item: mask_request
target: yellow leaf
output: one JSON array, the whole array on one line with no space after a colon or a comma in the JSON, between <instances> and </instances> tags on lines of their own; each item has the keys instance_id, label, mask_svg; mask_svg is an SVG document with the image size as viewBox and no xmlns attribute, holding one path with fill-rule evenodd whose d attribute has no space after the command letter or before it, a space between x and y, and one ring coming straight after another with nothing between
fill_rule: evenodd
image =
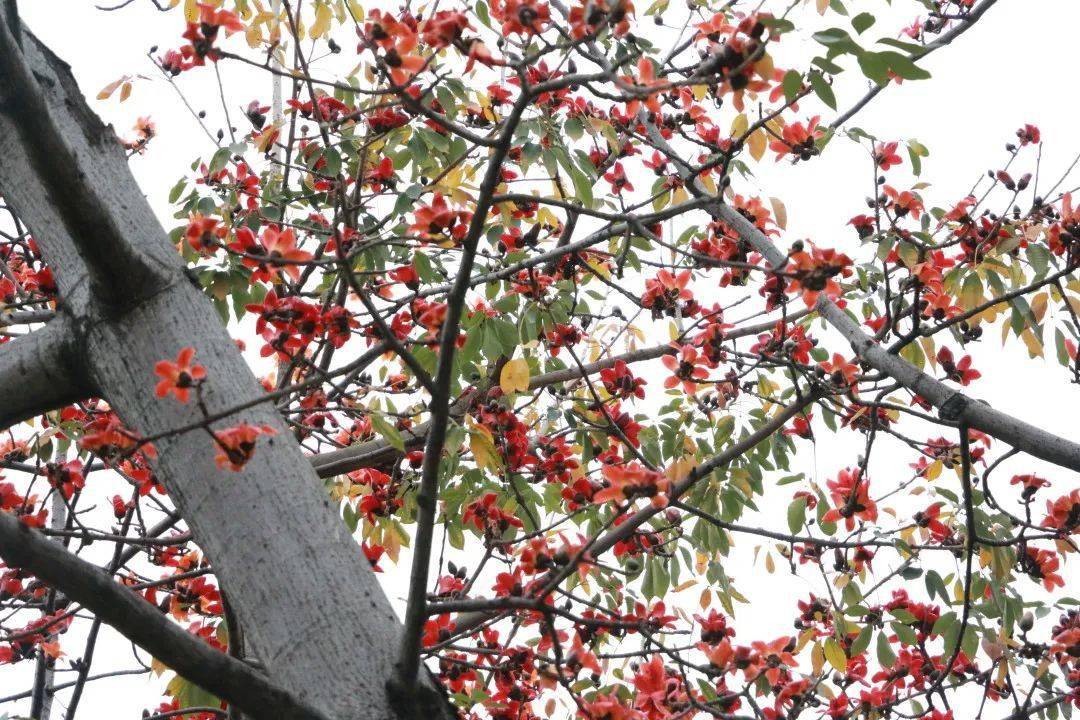
<instances>
[{"instance_id":1,"label":"yellow leaf","mask_svg":"<svg viewBox=\"0 0 1080 720\"><path fill-rule=\"evenodd\" d=\"M184 14L186 22L197 22L199 15L199 10L197 0L185 0L184 9Z\"/></svg>"},{"instance_id":2,"label":"yellow leaf","mask_svg":"<svg viewBox=\"0 0 1080 720\"><path fill-rule=\"evenodd\" d=\"M841 673L846 672L848 661L847 657L838 642L832 636L825 641L824 648L824 653L825 657L834 668Z\"/></svg>"},{"instance_id":3,"label":"yellow leaf","mask_svg":"<svg viewBox=\"0 0 1080 720\"><path fill-rule=\"evenodd\" d=\"M1034 334L1030 327L1027 327L1020 336L1026 347L1031 358L1039 357L1043 357L1043 344L1040 338Z\"/></svg>"},{"instance_id":4,"label":"yellow leaf","mask_svg":"<svg viewBox=\"0 0 1080 720\"><path fill-rule=\"evenodd\" d=\"M395 564L398 562L401 545L401 540L397 533L391 528L383 530L383 536L381 545L384 547L387 557Z\"/></svg>"},{"instance_id":5,"label":"yellow leaf","mask_svg":"<svg viewBox=\"0 0 1080 720\"><path fill-rule=\"evenodd\" d=\"M936 351L936 346L933 337L924 337L920 339L920 345L922 346L924 354L931 366L936 369L937 368Z\"/></svg>"},{"instance_id":6,"label":"yellow leaf","mask_svg":"<svg viewBox=\"0 0 1080 720\"><path fill-rule=\"evenodd\" d=\"M766 152L767 146L767 139L765 130L760 128L750 135L747 142L751 156L756 160L760 161Z\"/></svg>"},{"instance_id":7,"label":"yellow leaf","mask_svg":"<svg viewBox=\"0 0 1080 720\"><path fill-rule=\"evenodd\" d=\"M748 119L745 113L741 113L733 119L730 133L732 137L739 137L743 135L749 127Z\"/></svg>"},{"instance_id":8,"label":"yellow leaf","mask_svg":"<svg viewBox=\"0 0 1080 720\"><path fill-rule=\"evenodd\" d=\"M261 27L258 25L253 23L248 26L245 32L245 38L250 48L254 49L259 47L263 39L263 33Z\"/></svg>"},{"instance_id":9,"label":"yellow leaf","mask_svg":"<svg viewBox=\"0 0 1080 720\"><path fill-rule=\"evenodd\" d=\"M782 229L786 229L787 221L788 219L786 207L782 201L775 197L770 197L770 201L773 211L775 221L778 227Z\"/></svg>"},{"instance_id":10,"label":"yellow leaf","mask_svg":"<svg viewBox=\"0 0 1080 720\"><path fill-rule=\"evenodd\" d=\"M825 656L820 643L815 643L811 652L812 670L815 675L819 675L824 667L825 660Z\"/></svg>"},{"instance_id":11,"label":"yellow leaf","mask_svg":"<svg viewBox=\"0 0 1080 720\"><path fill-rule=\"evenodd\" d=\"M132 86L131 82L124 82L121 87L120 96L120 102L126 101L130 96L132 90Z\"/></svg>"},{"instance_id":12,"label":"yellow leaf","mask_svg":"<svg viewBox=\"0 0 1080 720\"><path fill-rule=\"evenodd\" d=\"M772 77L775 70L774 62L771 56L767 52L755 63L754 67L755 71L763 77Z\"/></svg>"},{"instance_id":13,"label":"yellow leaf","mask_svg":"<svg viewBox=\"0 0 1080 720\"><path fill-rule=\"evenodd\" d=\"M830 0L816 0L816 4L817 10L820 15L824 15L829 5Z\"/></svg>"},{"instance_id":14,"label":"yellow leaf","mask_svg":"<svg viewBox=\"0 0 1080 720\"><path fill-rule=\"evenodd\" d=\"M485 469L489 468L496 470L500 469L501 463L490 432L482 426L473 427L470 433L470 447L477 465Z\"/></svg>"},{"instance_id":15,"label":"yellow leaf","mask_svg":"<svg viewBox=\"0 0 1080 720\"><path fill-rule=\"evenodd\" d=\"M710 604L711 600L711 592L709 588L704 588L700 596L699 601L699 605L703 610L708 608Z\"/></svg>"},{"instance_id":16,"label":"yellow leaf","mask_svg":"<svg viewBox=\"0 0 1080 720\"><path fill-rule=\"evenodd\" d=\"M107 99L127 80L127 76L124 76L108 84L97 94L96 99L101 100Z\"/></svg>"},{"instance_id":17,"label":"yellow leaf","mask_svg":"<svg viewBox=\"0 0 1080 720\"><path fill-rule=\"evenodd\" d=\"M1040 293L1033 298L1031 302L1031 310L1038 322L1042 322L1047 309L1049 297L1047 293Z\"/></svg>"},{"instance_id":18,"label":"yellow leaf","mask_svg":"<svg viewBox=\"0 0 1080 720\"><path fill-rule=\"evenodd\" d=\"M515 359L507 362L500 374L500 386L506 394L510 394L514 392L526 392L529 388L530 373L529 366L526 360L522 359Z\"/></svg>"},{"instance_id":19,"label":"yellow leaf","mask_svg":"<svg viewBox=\"0 0 1080 720\"><path fill-rule=\"evenodd\" d=\"M699 178L699 182L708 190L711 195L717 195L717 188L715 182L710 174L704 174Z\"/></svg>"},{"instance_id":20,"label":"yellow leaf","mask_svg":"<svg viewBox=\"0 0 1080 720\"><path fill-rule=\"evenodd\" d=\"M313 39L317 39L326 33L330 27L331 20L333 16L331 8L325 4L319 4L316 8L315 19L309 30L309 36Z\"/></svg>"}]
</instances>

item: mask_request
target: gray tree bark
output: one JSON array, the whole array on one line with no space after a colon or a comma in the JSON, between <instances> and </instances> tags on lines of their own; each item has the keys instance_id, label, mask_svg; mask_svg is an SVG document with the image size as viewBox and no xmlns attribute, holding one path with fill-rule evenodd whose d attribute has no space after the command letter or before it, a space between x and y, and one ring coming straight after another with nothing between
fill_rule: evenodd
<instances>
[{"instance_id":1,"label":"gray tree bark","mask_svg":"<svg viewBox=\"0 0 1080 720\"><path fill-rule=\"evenodd\" d=\"M32 231L59 283L62 312L84 372L55 367L69 387L94 387L129 426L146 436L158 436L156 472L212 563L245 629L249 641L274 683L333 718L382 719L396 714L385 690L400 635L400 624L368 563L328 500L312 466L270 402L261 403L213 425L219 429L244 421L273 428L278 434L260 440L253 458L240 473L217 468L212 440L203 429L169 434L203 419L196 404L154 397L154 364L191 345L208 374L201 394L211 415L247 403L264 394L207 299L187 278L181 261L131 175L116 136L89 110L67 66L28 32L23 33L20 53L6 22L0 20L0 192ZM50 333L16 342L45 347ZM21 356L0 352L0 362L18 367ZM42 390L41 398L54 402L70 401L69 393L50 396Z\"/></svg>"}]
</instances>

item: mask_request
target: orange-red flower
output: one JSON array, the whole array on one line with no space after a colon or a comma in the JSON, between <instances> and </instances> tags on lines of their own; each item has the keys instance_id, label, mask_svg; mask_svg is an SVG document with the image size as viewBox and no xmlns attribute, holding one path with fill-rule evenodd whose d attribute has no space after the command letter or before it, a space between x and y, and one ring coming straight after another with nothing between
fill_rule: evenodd
<instances>
[{"instance_id":1,"label":"orange-red flower","mask_svg":"<svg viewBox=\"0 0 1080 720\"><path fill-rule=\"evenodd\" d=\"M234 241L228 246L234 251L242 254L241 264L254 270L251 278L253 282L267 281L272 282L279 277L282 270L296 281L301 277L301 264L311 261L313 257L310 253L298 249L296 235L292 228L282 230L278 225L268 225L263 231L262 235L257 242L253 232L247 226L236 229Z\"/></svg>"},{"instance_id":2,"label":"orange-red flower","mask_svg":"<svg viewBox=\"0 0 1080 720\"><path fill-rule=\"evenodd\" d=\"M633 679L633 684L637 692L635 698L635 708L643 710L650 719L667 717L671 714L667 708L668 684L667 670L659 654L654 654L649 662L642 664Z\"/></svg>"},{"instance_id":3,"label":"orange-red flower","mask_svg":"<svg viewBox=\"0 0 1080 720\"><path fill-rule=\"evenodd\" d=\"M435 238L445 234L460 238L466 230L465 224L470 219L470 214L466 211L455 210L451 208L442 194L436 193L430 205L421 206L414 211L414 221L410 228L417 231L426 238Z\"/></svg>"},{"instance_id":4,"label":"orange-red flower","mask_svg":"<svg viewBox=\"0 0 1080 720\"><path fill-rule=\"evenodd\" d=\"M582 701L579 710L579 716L586 720L640 720L644 717L641 712L625 704L612 694L598 694L590 701Z\"/></svg>"},{"instance_id":5,"label":"orange-red flower","mask_svg":"<svg viewBox=\"0 0 1080 720\"><path fill-rule=\"evenodd\" d=\"M971 367L972 359L970 355L965 355L960 361L955 361L952 352L946 347L941 347L937 354L937 359L948 379L958 382L964 386L981 377L981 373Z\"/></svg>"},{"instance_id":6,"label":"orange-red flower","mask_svg":"<svg viewBox=\"0 0 1080 720\"><path fill-rule=\"evenodd\" d=\"M834 300L840 297L841 289L836 277L846 277L852 274L852 261L848 256L833 249L822 249L807 243L803 243L802 249L790 253L787 270L791 275L787 289L794 293L801 293L802 298L807 307L813 307L821 293Z\"/></svg>"},{"instance_id":7,"label":"orange-red flower","mask_svg":"<svg viewBox=\"0 0 1080 720\"><path fill-rule=\"evenodd\" d=\"M628 84L642 88L650 88L664 83L657 79L653 62L644 56L639 59L636 67L637 71L636 75L624 76L623 80ZM636 97L627 103L626 108L627 115L632 118L636 117L639 109L643 104L651 113L660 114L662 109L658 94L654 92L641 97Z\"/></svg>"},{"instance_id":8,"label":"orange-red flower","mask_svg":"<svg viewBox=\"0 0 1080 720\"><path fill-rule=\"evenodd\" d=\"M1042 526L1052 528L1065 533L1072 533L1080 531L1080 489L1076 489L1067 495L1062 496L1053 501L1047 501L1046 505L1047 511L1047 517L1041 522Z\"/></svg>"},{"instance_id":9,"label":"orange-red flower","mask_svg":"<svg viewBox=\"0 0 1080 720\"><path fill-rule=\"evenodd\" d=\"M797 159L808 160L818 152L814 141L824 136L824 131L818 127L820 116L814 116L805 125L800 122L788 124L781 130L781 138L770 141L769 148L775 152L777 161L792 153Z\"/></svg>"},{"instance_id":10,"label":"orange-red flower","mask_svg":"<svg viewBox=\"0 0 1080 720\"><path fill-rule=\"evenodd\" d=\"M912 218L917 220L921 217L924 207L922 200L917 194L911 191L899 191L888 185L884 185L883 190L888 201L887 208L893 212L898 218L910 214Z\"/></svg>"},{"instance_id":11,"label":"orange-red flower","mask_svg":"<svg viewBox=\"0 0 1080 720\"><path fill-rule=\"evenodd\" d=\"M858 372L858 366L852 362L848 361L840 353L834 353L831 360L824 361L820 363L820 367L829 375L833 383L842 386L849 386L855 383Z\"/></svg>"},{"instance_id":12,"label":"orange-red flower","mask_svg":"<svg viewBox=\"0 0 1080 720\"><path fill-rule=\"evenodd\" d=\"M533 35L541 33L550 21L550 12L548 4L534 0L494 0L491 4L491 13L494 17L502 22L501 30L504 37L512 34Z\"/></svg>"},{"instance_id":13,"label":"orange-red flower","mask_svg":"<svg viewBox=\"0 0 1080 720\"><path fill-rule=\"evenodd\" d=\"M638 462L621 465L605 465L601 472L609 485L593 495L593 503L601 503L609 501L621 502L637 496L652 496L654 505L662 506L666 504L666 498L663 494L668 489L669 479L662 473L650 470Z\"/></svg>"},{"instance_id":14,"label":"orange-red flower","mask_svg":"<svg viewBox=\"0 0 1080 720\"><path fill-rule=\"evenodd\" d=\"M920 527L928 529L935 539L941 539L950 535L950 530L941 520L941 511L944 503L940 502L932 503L925 511L916 512L914 519L916 524Z\"/></svg>"},{"instance_id":15,"label":"orange-red flower","mask_svg":"<svg viewBox=\"0 0 1080 720\"><path fill-rule=\"evenodd\" d=\"M698 383L708 378L707 359L699 354L697 349L689 345L677 346L677 353L673 355L664 355L660 361L673 373L665 380L664 387L670 389L681 386L686 393L691 394L696 392Z\"/></svg>"},{"instance_id":16,"label":"orange-red flower","mask_svg":"<svg viewBox=\"0 0 1080 720\"><path fill-rule=\"evenodd\" d=\"M571 27L571 34L575 40L596 36L604 26L610 27L613 35L618 38L626 35L630 28L629 18L633 16L635 6L628 0L580 0L580 3L571 8L568 20Z\"/></svg>"},{"instance_id":17,"label":"orange-red flower","mask_svg":"<svg viewBox=\"0 0 1080 720\"><path fill-rule=\"evenodd\" d=\"M676 275L665 269L661 269L654 278L646 280L644 292L641 299L642 306L651 310L654 317L659 317L664 314L673 314L678 307L693 301L693 294L687 287L691 279L691 270L683 270Z\"/></svg>"},{"instance_id":18,"label":"orange-red flower","mask_svg":"<svg viewBox=\"0 0 1080 720\"><path fill-rule=\"evenodd\" d=\"M621 162L616 161L610 171L603 176L611 184L613 192L621 194L624 190L633 191L634 187L626 175Z\"/></svg>"},{"instance_id":19,"label":"orange-red flower","mask_svg":"<svg viewBox=\"0 0 1080 720\"><path fill-rule=\"evenodd\" d=\"M372 11L365 29L365 38L383 50L382 59L393 83L399 86L406 86L412 81L413 77L423 69L426 63L424 58L414 52L419 44L419 37L414 26L397 20L388 13L377 9Z\"/></svg>"},{"instance_id":20,"label":"orange-red flower","mask_svg":"<svg viewBox=\"0 0 1080 720\"><path fill-rule=\"evenodd\" d=\"M746 670L747 679L750 680L764 674L770 685L776 686L788 668L792 668L797 664L791 652L794 645L791 637L781 637L769 642L757 641L751 642L751 647L754 652L752 666Z\"/></svg>"},{"instance_id":21,"label":"orange-red flower","mask_svg":"<svg viewBox=\"0 0 1080 720\"><path fill-rule=\"evenodd\" d=\"M856 518L869 522L877 521L878 513L876 504L869 496L869 480L862 480L860 469L845 469L840 472L838 478L827 482L833 506L822 518L823 522L836 522L842 518L848 531L854 529Z\"/></svg>"},{"instance_id":22,"label":"orange-red flower","mask_svg":"<svg viewBox=\"0 0 1080 720\"><path fill-rule=\"evenodd\" d=\"M186 403L189 398L190 389L206 376L206 369L201 365L191 364L196 351L192 346L181 349L175 362L167 360L159 361L155 366L155 373L162 378L156 386L155 391L157 397L162 398L171 393L182 403Z\"/></svg>"},{"instance_id":23,"label":"orange-red flower","mask_svg":"<svg viewBox=\"0 0 1080 720\"><path fill-rule=\"evenodd\" d=\"M204 254L211 254L218 248L226 233L226 229L218 219L208 217L196 212L190 216L189 223L185 233L185 238L190 246L197 252Z\"/></svg>"},{"instance_id":24,"label":"orange-red flower","mask_svg":"<svg viewBox=\"0 0 1080 720\"><path fill-rule=\"evenodd\" d=\"M902 164L902 158L897 152L898 142L890 142L888 143L876 143L874 151L874 160L876 165L883 171L888 171L891 167Z\"/></svg>"},{"instance_id":25,"label":"orange-red flower","mask_svg":"<svg viewBox=\"0 0 1080 720\"><path fill-rule=\"evenodd\" d=\"M1058 573L1060 566L1060 560L1056 552L1028 547L1025 554L1020 559L1021 568L1033 579L1041 582L1045 589L1052 592L1055 587L1064 587L1064 580Z\"/></svg>"},{"instance_id":26,"label":"orange-red flower","mask_svg":"<svg viewBox=\"0 0 1080 720\"><path fill-rule=\"evenodd\" d=\"M421 39L427 45L434 48L445 48L458 40L463 32L471 27L465 14L459 11L442 10L436 12L422 24Z\"/></svg>"},{"instance_id":27,"label":"orange-red flower","mask_svg":"<svg viewBox=\"0 0 1080 720\"><path fill-rule=\"evenodd\" d=\"M256 426L246 423L242 423L236 426L212 433L217 447L216 463L219 468L227 468L237 472L241 471L254 454L257 438L261 435L273 435L277 432L269 426Z\"/></svg>"}]
</instances>

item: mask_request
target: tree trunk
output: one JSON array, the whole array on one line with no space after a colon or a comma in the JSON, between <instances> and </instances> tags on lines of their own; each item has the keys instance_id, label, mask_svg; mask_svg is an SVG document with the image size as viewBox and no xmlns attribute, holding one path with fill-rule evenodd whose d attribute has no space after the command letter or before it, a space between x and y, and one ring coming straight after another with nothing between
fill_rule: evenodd
<instances>
[{"instance_id":1,"label":"tree trunk","mask_svg":"<svg viewBox=\"0 0 1080 720\"><path fill-rule=\"evenodd\" d=\"M0 21L5 53L0 51L0 158L0 192L31 229L59 283L62 313L69 319L87 375L73 386L95 386L128 426L149 437L201 421L197 403L154 397L154 364L191 345L208 374L201 394L211 414L251 401L263 393L206 296L189 281L181 261L135 183L115 134L98 120L80 94L68 67L28 32L23 33L23 57L14 54L8 26ZM215 423L217 429L245 422L273 427L278 434L260 439L253 458L240 473L216 467L214 442L203 428L158 439L156 472L208 557L239 616L255 655L263 662L274 682L334 718L380 719L394 716L384 685L392 672L401 627L375 576L332 506L313 468L269 401ZM98 290L114 284L135 287L147 281L133 301L103 305ZM115 277L115 263L146 268L143 278ZM57 147L68 152L67 177L56 177ZM27 83L38 86L45 113L26 97ZM118 236L126 244L119 249L135 257L116 258Z\"/></svg>"}]
</instances>

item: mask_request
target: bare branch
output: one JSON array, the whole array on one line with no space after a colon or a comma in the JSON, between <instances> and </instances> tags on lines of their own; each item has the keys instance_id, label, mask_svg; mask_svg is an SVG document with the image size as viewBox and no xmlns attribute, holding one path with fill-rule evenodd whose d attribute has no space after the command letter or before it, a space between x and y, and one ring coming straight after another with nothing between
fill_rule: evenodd
<instances>
[{"instance_id":1,"label":"bare branch","mask_svg":"<svg viewBox=\"0 0 1080 720\"><path fill-rule=\"evenodd\" d=\"M27 570L81 604L133 642L189 680L256 717L302 720L325 720L325 715L300 703L288 693L276 687L254 669L204 643L171 622L147 601L115 582L97 567L77 557L23 524L11 514L0 512L0 555L9 565Z\"/></svg>"},{"instance_id":2,"label":"bare branch","mask_svg":"<svg viewBox=\"0 0 1080 720\"><path fill-rule=\"evenodd\" d=\"M897 355L892 354L864 333L856 321L822 293L815 304L816 311L847 340L857 355L877 370L888 375L905 387L938 408L941 417L984 432L1035 457L1080 472L1080 444L1041 429L971 398L923 372ZM783 267L787 256L737 210L725 204L717 197L717 202L707 209L714 218L724 221L767 260L775 268ZM677 155L652 122L645 120L650 142L668 155L677 166L680 177L690 180L685 185L696 197L710 194L694 176L688 163Z\"/></svg>"},{"instance_id":3,"label":"bare branch","mask_svg":"<svg viewBox=\"0 0 1080 720\"><path fill-rule=\"evenodd\" d=\"M995 4L998 0L983 0L970 14L959 20L957 25L927 45L919 52L914 53L910 58L913 62L927 56L936 50L946 46L968 30ZM888 87L890 83L885 83L876 85L849 109L836 118L828 127L837 129L870 103L875 97Z\"/></svg>"}]
</instances>

